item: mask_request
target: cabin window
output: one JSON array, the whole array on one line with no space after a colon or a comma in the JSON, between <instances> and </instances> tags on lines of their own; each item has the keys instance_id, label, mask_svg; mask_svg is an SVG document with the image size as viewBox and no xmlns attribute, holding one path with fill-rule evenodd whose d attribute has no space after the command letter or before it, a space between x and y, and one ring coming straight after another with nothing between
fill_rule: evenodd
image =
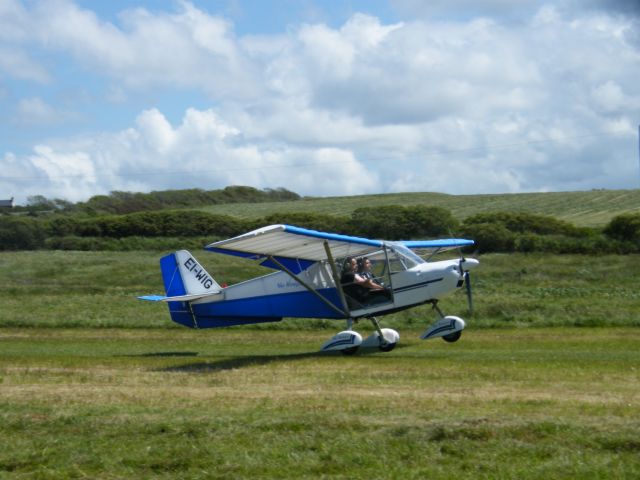
<instances>
[{"instance_id":1,"label":"cabin window","mask_svg":"<svg viewBox=\"0 0 640 480\"><path fill-rule=\"evenodd\" d=\"M388 255L391 273L405 271L425 262L424 260L408 248L401 244L392 244L387 251Z\"/></svg>"}]
</instances>

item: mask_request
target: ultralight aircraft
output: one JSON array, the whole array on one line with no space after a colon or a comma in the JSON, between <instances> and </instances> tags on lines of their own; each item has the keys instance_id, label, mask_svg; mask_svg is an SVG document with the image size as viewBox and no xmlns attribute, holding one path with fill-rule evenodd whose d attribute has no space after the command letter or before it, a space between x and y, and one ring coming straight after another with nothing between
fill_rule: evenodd
<instances>
[{"instance_id":1,"label":"ultralight aircraft","mask_svg":"<svg viewBox=\"0 0 640 480\"><path fill-rule=\"evenodd\" d=\"M161 258L160 264L166 295L153 295L138 297L143 300L167 302L172 320L190 328L210 328L278 321L285 317L338 319L346 320L346 330L339 332L322 345L321 351L340 351L346 354L353 354L361 347L378 348L383 351L391 351L399 340L399 333L392 329L380 327L377 317L424 304L432 304L438 319L421 334L422 340L441 337L446 341L455 343L460 337L466 323L458 316L445 316L438 306L440 299L465 285L471 309L471 288L469 271L480 263L472 258L430 261L436 253L473 245L473 240L451 239L413 241L383 241L318 231L287 225L270 225L233 238L212 243L204 247L208 251L251 259L278 271L229 286L221 287L187 250L180 250ZM369 319L376 330L366 339L352 328L359 319ZM368 272L357 272L356 263L372 267Z\"/></svg>"}]
</instances>

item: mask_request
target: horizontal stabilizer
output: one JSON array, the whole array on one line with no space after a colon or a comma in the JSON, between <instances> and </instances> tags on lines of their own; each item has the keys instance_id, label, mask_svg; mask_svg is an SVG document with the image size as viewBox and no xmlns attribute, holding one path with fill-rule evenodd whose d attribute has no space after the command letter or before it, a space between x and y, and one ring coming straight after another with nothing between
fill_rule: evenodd
<instances>
[{"instance_id":1,"label":"horizontal stabilizer","mask_svg":"<svg viewBox=\"0 0 640 480\"><path fill-rule=\"evenodd\" d=\"M161 301L167 298L166 296L156 295L145 295L147 296L142 296L136 297L140 300L149 301L155 301L153 302Z\"/></svg>"},{"instance_id":2,"label":"horizontal stabilizer","mask_svg":"<svg viewBox=\"0 0 640 480\"><path fill-rule=\"evenodd\" d=\"M211 292L209 293L195 294L187 295L171 296L153 295L141 296L137 298L141 300L159 302L157 301L168 302L177 302L192 301L207 297L217 295L222 293L220 292Z\"/></svg>"}]
</instances>

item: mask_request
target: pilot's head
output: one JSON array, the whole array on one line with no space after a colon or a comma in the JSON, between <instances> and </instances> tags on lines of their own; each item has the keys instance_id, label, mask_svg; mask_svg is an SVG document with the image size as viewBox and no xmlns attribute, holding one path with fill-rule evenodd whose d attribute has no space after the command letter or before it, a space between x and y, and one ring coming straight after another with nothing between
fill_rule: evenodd
<instances>
[{"instance_id":1,"label":"pilot's head","mask_svg":"<svg viewBox=\"0 0 640 480\"><path fill-rule=\"evenodd\" d=\"M360 272L368 270L371 268L371 261L366 257L362 257L357 260L358 271Z\"/></svg>"}]
</instances>

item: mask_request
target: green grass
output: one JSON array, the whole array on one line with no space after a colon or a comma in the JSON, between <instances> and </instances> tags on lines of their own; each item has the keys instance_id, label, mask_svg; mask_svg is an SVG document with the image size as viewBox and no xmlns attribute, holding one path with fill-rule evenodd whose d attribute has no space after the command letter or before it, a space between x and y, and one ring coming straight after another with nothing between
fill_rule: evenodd
<instances>
[{"instance_id":1,"label":"green grass","mask_svg":"<svg viewBox=\"0 0 640 480\"><path fill-rule=\"evenodd\" d=\"M468 315L465 295L461 290L440 303L445 313L459 315L468 320L469 327L576 326L640 326L640 255L616 256L493 254L480 256L481 265L472 275L475 310L473 317ZM0 327L113 327L140 328L153 327L180 328L171 323L165 305L142 302L135 298L139 295L163 292L158 263L161 252L37 252L0 253ZM195 255L218 282L232 284L270 271L243 259L195 251ZM422 328L435 317L429 306L423 306L384 318L384 322L394 328ZM332 321L286 320L278 324L253 327L257 329L271 328L290 329L325 327L334 330L338 324Z\"/></svg>"},{"instance_id":2,"label":"green grass","mask_svg":"<svg viewBox=\"0 0 640 480\"><path fill-rule=\"evenodd\" d=\"M347 357L315 353L329 332L221 330L205 331L154 329L32 329L2 328L0 340L0 478L457 478L638 478L640 474L640 443L639 399L640 332L633 328L486 329L467 332L457 344L417 340L418 331L403 331L402 346L391 352Z\"/></svg>"},{"instance_id":3,"label":"green grass","mask_svg":"<svg viewBox=\"0 0 640 480\"><path fill-rule=\"evenodd\" d=\"M640 256L484 255L473 279L476 313L469 317L462 291L440 302L446 312L463 316L469 327L457 344L417 339L434 315L427 306L383 318L383 325L399 329L402 339L395 351L362 353L352 357L316 353L323 341L345 326L342 322L295 320L260 327L196 331L173 325L164 306L137 301L136 295L162 291L157 252L20 252L0 254L0 479L128 478L515 478L640 478L640 293ZM266 271L242 259L195 252L201 262L220 282L235 283ZM373 329L365 321L356 326L366 337Z\"/></svg>"},{"instance_id":4,"label":"green grass","mask_svg":"<svg viewBox=\"0 0 640 480\"><path fill-rule=\"evenodd\" d=\"M278 202L269 203L213 205L202 209L209 212L233 215L241 218L254 219L261 218L276 212L312 212L348 216L357 208L384 205L401 205L408 206L417 205L440 206L448 209L460 220L477 213L504 211L523 212L553 216L571 222L577 226L600 227L605 225L614 217L623 213L640 212L640 190L635 190L601 190L566 192L553 192L510 194L452 195L428 192L388 194L319 198L306 198L300 201L282 203Z\"/></svg>"}]
</instances>

